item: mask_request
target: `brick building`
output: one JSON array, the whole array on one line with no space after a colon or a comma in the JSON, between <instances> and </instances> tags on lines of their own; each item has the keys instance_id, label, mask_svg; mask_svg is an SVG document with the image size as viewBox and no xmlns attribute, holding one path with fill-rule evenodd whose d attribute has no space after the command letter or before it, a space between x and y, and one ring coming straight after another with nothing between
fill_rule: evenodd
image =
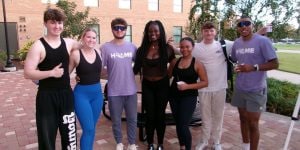
<instances>
[{"instance_id":1,"label":"brick building","mask_svg":"<svg viewBox=\"0 0 300 150\"><path fill-rule=\"evenodd\" d=\"M192 0L70 0L70 2L76 2L77 6L77 11L83 11L88 5L90 8L89 17L96 17L100 20L98 24L94 26L99 34L99 42L103 43L112 39L113 38L110 27L110 21L116 17L122 17L126 19L129 25L126 38L130 41L139 46L142 39L143 31L146 23L150 20L161 20L166 30L167 37L174 37L177 41L183 36L185 28L188 22L188 15L192 4ZM55 3L59 0L5 0L6 14L6 20L8 24L10 44L11 50L17 50L29 40L35 40L44 35L46 32L43 25L43 13L47 7L47 3L51 2L51 7L55 7ZM1 9L0 22L0 38L1 42L0 49L5 47L4 37L3 22L4 21L2 9ZM1 3L0 7L3 8Z\"/></svg>"}]
</instances>

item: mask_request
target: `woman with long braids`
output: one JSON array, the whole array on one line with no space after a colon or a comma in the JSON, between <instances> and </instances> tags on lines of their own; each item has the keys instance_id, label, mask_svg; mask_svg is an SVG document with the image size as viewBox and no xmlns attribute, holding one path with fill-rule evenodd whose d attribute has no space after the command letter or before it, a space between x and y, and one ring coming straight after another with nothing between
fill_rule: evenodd
<instances>
[{"instance_id":1,"label":"woman with long braids","mask_svg":"<svg viewBox=\"0 0 300 150\"><path fill-rule=\"evenodd\" d=\"M148 150L154 150L153 140L154 138L154 132L156 129L158 143L157 150L163 150L163 142L165 131L166 126L165 121L165 112L166 106L168 102L169 86L169 79L167 71L168 67L167 68L168 63L172 61L175 57L174 50L171 46L167 44L165 30L161 22L157 20L153 21L149 21L146 25L144 31L143 39L140 47L138 48L135 61L134 70L135 75L140 72L142 77L142 102L144 106L146 113L146 130L148 146Z\"/></svg>"}]
</instances>

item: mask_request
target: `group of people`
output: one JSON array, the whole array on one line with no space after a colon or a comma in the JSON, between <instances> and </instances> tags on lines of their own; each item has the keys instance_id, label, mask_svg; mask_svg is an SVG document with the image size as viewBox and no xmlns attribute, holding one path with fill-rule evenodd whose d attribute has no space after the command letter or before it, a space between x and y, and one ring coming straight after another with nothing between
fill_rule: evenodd
<instances>
[{"instance_id":1,"label":"group of people","mask_svg":"<svg viewBox=\"0 0 300 150\"><path fill-rule=\"evenodd\" d=\"M124 150L121 126L121 118L124 109L126 115L128 146L127 150L136 150L137 100L137 87L135 77L138 73L141 77L142 97L142 103L145 109L148 150L163 150L164 135L166 126L165 121L165 109L169 101L176 125L176 130L179 141L180 150L192 150L192 137L189 128L189 124L195 109L198 97L200 99L201 115L203 121L201 141L196 145L196 150L202 150L209 144L210 136L213 142L214 149L221 150L221 137L227 82L227 63L220 43L215 41L216 29L213 23L208 22L202 25L201 32L203 39L200 43L194 43L193 39L186 37L181 39L179 45L180 57L176 59L175 54L178 50L167 40L165 30L162 23L157 20L148 22L145 27L142 42L138 48L132 43L125 41L127 22L122 18L114 18L111 23L111 29L114 39L103 44L100 49L96 48L96 31L88 27L82 34L79 42L72 39L61 37L65 16L61 11L49 8L44 14L44 24L47 29L47 34L35 42L28 53L25 61L24 72L25 78L39 81L36 103L36 119L38 138L38 145L40 150L55 150L55 142L58 128L60 133L62 149L77 149L76 122L77 117L83 131L80 140L80 150L92 150L97 122L99 120L103 101L102 91L100 81L101 72L105 69L107 73L107 94L110 115L112 119L112 129L116 144L116 150ZM234 42L227 42L228 52L236 63L236 71L237 75L232 104L238 108L240 116L244 150L257 150L259 137L258 122L261 112L265 109L266 99L266 71L278 67L277 57L268 38L252 33L252 20L248 17L242 17L238 22L237 27L241 37ZM78 81L73 91L70 85L70 74L75 68ZM154 135L155 131L157 135L157 144L154 144Z\"/></svg>"}]
</instances>

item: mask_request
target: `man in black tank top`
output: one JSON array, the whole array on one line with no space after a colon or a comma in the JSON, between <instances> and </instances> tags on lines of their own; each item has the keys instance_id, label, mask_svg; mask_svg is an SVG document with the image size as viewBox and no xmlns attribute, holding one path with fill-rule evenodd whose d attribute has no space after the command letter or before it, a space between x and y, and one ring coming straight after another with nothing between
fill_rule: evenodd
<instances>
[{"instance_id":1,"label":"man in black tank top","mask_svg":"<svg viewBox=\"0 0 300 150\"><path fill-rule=\"evenodd\" d=\"M44 14L44 24L47 29L47 35L41 38L34 43L28 53L25 61L24 72L24 77L33 80L39 80L39 86L36 101L36 120L38 139L39 150L55 150L55 145L57 130L59 128L61 137L62 149L67 150L76 150L76 126L74 108L74 102L72 90L70 86L70 79L68 71L69 61L69 54L71 49L75 49L79 46L76 40L61 38L61 34L63 30L63 22L66 18L63 13L56 9L47 9Z\"/></svg>"}]
</instances>

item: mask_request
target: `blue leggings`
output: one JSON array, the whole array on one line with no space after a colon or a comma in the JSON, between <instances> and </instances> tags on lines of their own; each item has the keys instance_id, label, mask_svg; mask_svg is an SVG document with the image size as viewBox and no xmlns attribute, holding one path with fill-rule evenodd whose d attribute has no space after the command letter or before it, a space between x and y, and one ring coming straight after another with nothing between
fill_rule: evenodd
<instances>
[{"instance_id":1,"label":"blue leggings","mask_svg":"<svg viewBox=\"0 0 300 150\"><path fill-rule=\"evenodd\" d=\"M80 149L83 150L91 150L93 149L93 145L95 134L96 124L100 116L101 111L103 104L103 96L101 91L101 87L100 83L96 83L98 84L86 85L81 85L77 84L74 90L75 104L75 112L77 117L79 121L83 132L80 141Z\"/></svg>"}]
</instances>

